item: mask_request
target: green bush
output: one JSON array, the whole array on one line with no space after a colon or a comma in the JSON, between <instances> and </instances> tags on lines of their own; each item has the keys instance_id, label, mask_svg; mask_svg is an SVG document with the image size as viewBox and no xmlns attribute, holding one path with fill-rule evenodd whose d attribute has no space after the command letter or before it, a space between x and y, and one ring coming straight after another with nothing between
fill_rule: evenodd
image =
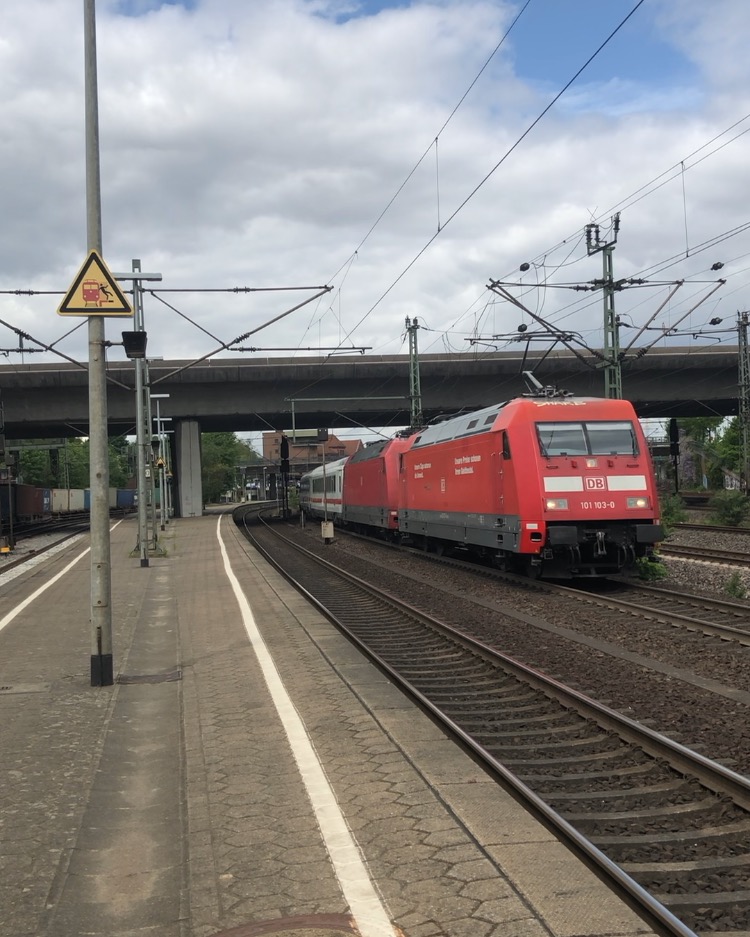
<instances>
[{"instance_id":1,"label":"green bush","mask_svg":"<svg viewBox=\"0 0 750 937\"><path fill-rule=\"evenodd\" d=\"M742 577L739 571L735 570L725 584L724 588L724 592L731 597L739 599L743 599L747 596L747 591Z\"/></svg>"},{"instance_id":2,"label":"green bush","mask_svg":"<svg viewBox=\"0 0 750 937\"><path fill-rule=\"evenodd\" d=\"M745 494L737 490L724 490L713 496L709 503L712 514L712 518L716 523L726 526L738 526L747 520L750 510L750 501Z\"/></svg>"},{"instance_id":3,"label":"green bush","mask_svg":"<svg viewBox=\"0 0 750 937\"><path fill-rule=\"evenodd\" d=\"M665 537L669 536L675 524L687 522L688 516L685 503L681 497L675 493L661 498L659 503L661 524L664 530Z\"/></svg>"},{"instance_id":4,"label":"green bush","mask_svg":"<svg viewBox=\"0 0 750 937\"><path fill-rule=\"evenodd\" d=\"M656 581L661 580L667 577L668 573L663 564L658 557L652 557L644 556L636 559L636 570L639 578L645 581Z\"/></svg>"}]
</instances>

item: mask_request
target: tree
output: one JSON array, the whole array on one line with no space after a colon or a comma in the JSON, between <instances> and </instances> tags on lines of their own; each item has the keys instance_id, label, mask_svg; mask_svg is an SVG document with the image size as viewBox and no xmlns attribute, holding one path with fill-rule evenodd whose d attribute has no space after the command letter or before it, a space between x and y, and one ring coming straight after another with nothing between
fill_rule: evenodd
<instances>
[{"instance_id":1,"label":"tree","mask_svg":"<svg viewBox=\"0 0 750 937\"><path fill-rule=\"evenodd\" d=\"M108 445L110 478L110 487L119 488L125 488L132 473L129 468L132 452L136 448L123 436L111 438Z\"/></svg>"},{"instance_id":2,"label":"tree","mask_svg":"<svg viewBox=\"0 0 750 937\"><path fill-rule=\"evenodd\" d=\"M684 434L687 445L683 447L683 472L689 476L690 453L697 457L700 463L700 482L705 476L709 488L723 488L723 467L736 472L739 462L739 452L735 443L737 439L736 418L727 424L723 417L709 417L681 418L678 425Z\"/></svg>"},{"instance_id":3,"label":"tree","mask_svg":"<svg viewBox=\"0 0 750 937\"><path fill-rule=\"evenodd\" d=\"M73 438L62 444L59 439L49 440L19 440L17 444L20 448L18 472L24 483L38 487L59 488L86 488L90 486L89 467L89 439ZM133 447L125 437L115 437L109 443L110 487L123 488L127 485L131 472L129 468Z\"/></svg>"},{"instance_id":4,"label":"tree","mask_svg":"<svg viewBox=\"0 0 750 937\"><path fill-rule=\"evenodd\" d=\"M23 483L39 487L54 487L54 476L51 463L49 450L38 448L28 448L20 451L17 465L18 476Z\"/></svg>"},{"instance_id":5,"label":"tree","mask_svg":"<svg viewBox=\"0 0 750 937\"><path fill-rule=\"evenodd\" d=\"M256 451L233 433L203 433L201 437L201 449L203 496L205 502L217 502L227 492L236 488L238 477L238 468L258 461L260 457Z\"/></svg>"},{"instance_id":6,"label":"tree","mask_svg":"<svg viewBox=\"0 0 750 937\"><path fill-rule=\"evenodd\" d=\"M716 437L719 431L724 418L720 416L715 417L703 417L683 418L679 420L679 427L682 429L686 436L698 443L704 445L711 443Z\"/></svg>"},{"instance_id":7,"label":"tree","mask_svg":"<svg viewBox=\"0 0 750 937\"><path fill-rule=\"evenodd\" d=\"M735 417L730 420L716 444L716 449L723 466L738 474L742 474L742 443L739 417Z\"/></svg>"}]
</instances>

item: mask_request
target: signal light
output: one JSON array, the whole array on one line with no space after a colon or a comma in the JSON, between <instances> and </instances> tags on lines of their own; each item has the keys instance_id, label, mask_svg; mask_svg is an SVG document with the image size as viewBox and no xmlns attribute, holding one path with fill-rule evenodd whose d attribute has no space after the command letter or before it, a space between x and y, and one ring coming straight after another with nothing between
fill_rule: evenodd
<instances>
[{"instance_id":1,"label":"signal light","mask_svg":"<svg viewBox=\"0 0 750 937\"><path fill-rule=\"evenodd\" d=\"M130 359L142 359L146 357L147 335L146 331L122 331L122 342L126 356Z\"/></svg>"}]
</instances>

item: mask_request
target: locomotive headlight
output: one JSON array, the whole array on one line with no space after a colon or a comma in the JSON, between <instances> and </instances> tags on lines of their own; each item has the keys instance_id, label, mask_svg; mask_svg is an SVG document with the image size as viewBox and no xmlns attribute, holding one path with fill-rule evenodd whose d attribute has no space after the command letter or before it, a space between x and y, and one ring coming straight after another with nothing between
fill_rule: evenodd
<instances>
[{"instance_id":1,"label":"locomotive headlight","mask_svg":"<svg viewBox=\"0 0 750 937\"><path fill-rule=\"evenodd\" d=\"M649 499L646 497L640 496L642 497L631 497L627 498L627 507L633 509L644 509L649 508Z\"/></svg>"},{"instance_id":2,"label":"locomotive headlight","mask_svg":"<svg viewBox=\"0 0 750 937\"><path fill-rule=\"evenodd\" d=\"M547 510L568 510L568 499L557 499L547 499L545 505Z\"/></svg>"}]
</instances>

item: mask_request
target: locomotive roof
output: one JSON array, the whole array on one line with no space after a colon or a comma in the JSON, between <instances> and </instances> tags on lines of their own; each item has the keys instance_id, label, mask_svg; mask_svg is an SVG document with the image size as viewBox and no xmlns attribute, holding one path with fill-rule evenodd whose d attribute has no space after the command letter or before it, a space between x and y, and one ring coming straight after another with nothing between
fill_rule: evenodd
<instances>
[{"instance_id":1,"label":"locomotive roof","mask_svg":"<svg viewBox=\"0 0 750 937\"><path fill-rule=\"evenodd\" d=\"M540 418L546 409L556 404L562 406L602 403L617 405L627 402L619 400L591 397L570 397L552 398L545 396L523 396L506 401L478 410L463 414L427 427L416 435L411 449L440 442L481 433L491 429L501 411L507 407L540 406Z\"/></svg>"},{"instance_id":2,"label":"locomotive roof","mask_svg":"<svg viewBox=\"0 0 750 937\"><path fill-rule=\"evenodd\" d=\"M383 449L393 440L390 439L383 439L369 444L359 450L351 456L352 463L364 461L375 458L382 453Z\"/></svg>"}]
</instances>

